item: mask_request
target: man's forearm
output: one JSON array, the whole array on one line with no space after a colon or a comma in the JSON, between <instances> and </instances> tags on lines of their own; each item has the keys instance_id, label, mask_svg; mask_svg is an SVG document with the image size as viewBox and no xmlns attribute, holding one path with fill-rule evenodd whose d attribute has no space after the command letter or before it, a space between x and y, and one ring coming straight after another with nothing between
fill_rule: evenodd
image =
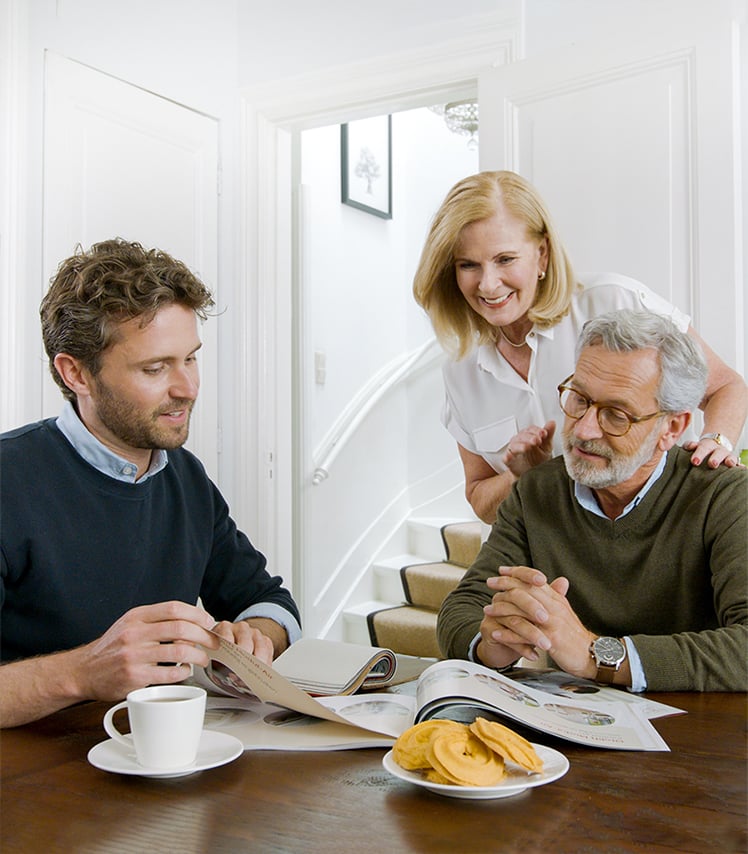
<instances>
[{"instance_id":1,"label":"man's forearm","mask_svg":"<svg viewBox=\"0 0 748 854\"><path fill-rule=\"evenodd\" d=\"M85 699L77 694L72 676L72 666L75 650L8 663L0 667L0 728L16 727L31 722Z\"/></svg>"}]
</instances>

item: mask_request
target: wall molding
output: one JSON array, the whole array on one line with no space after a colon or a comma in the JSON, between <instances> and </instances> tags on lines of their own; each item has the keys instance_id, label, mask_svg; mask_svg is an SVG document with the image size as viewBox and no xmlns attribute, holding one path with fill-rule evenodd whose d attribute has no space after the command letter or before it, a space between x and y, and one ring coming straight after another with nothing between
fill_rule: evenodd
<instances>
[{"instance_id":1,"label":"wall molding","mask_svg":"<svg viewBox=\"0 0 748 854\"><path fill-rule=\"evenodd\" d=\"M312 73L269 81L244 88L242 98L267 120L288 130L300 130L381 113L408 109L435 103L445 92L460 98L475 95L476 80L480 72L488 68L514 61L519 58L519 21L515 18L492 18L466 29L461 27L461 36L422 47L342 66L329 67Z\"/></svg>"},{"instance_id":2,"label":"wall molding","mask_svg":"<svg viewBox=\"0 0 748 854\"><path fill-rule=\"evenodd\" d=\"M3 179L2 208L0 212L0 309L0 354L6 381L0 384L0 432L19 426L34 417L31 402L26 405L24 390L29 382L38 378L39 372L36 365L33 375L29 371L30 366L21 362L24 351L18 340L24 333L24 321L27 313L24 288L18 285L26 279L26 256L27 236L24 226L27 208L26 178L28 169L26 131L28 80L27 64L28 60L26 24L27 13L19 0L2 3L2 23L0 27L1 63L0 112L4 117L0 139L0 154Z\"/></svg>"}]
</instances>

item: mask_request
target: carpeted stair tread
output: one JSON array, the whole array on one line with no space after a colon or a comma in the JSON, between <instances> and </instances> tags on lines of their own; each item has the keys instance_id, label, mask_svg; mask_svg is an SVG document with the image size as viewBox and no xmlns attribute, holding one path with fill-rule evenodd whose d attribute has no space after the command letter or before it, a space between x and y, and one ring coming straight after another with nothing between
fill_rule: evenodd
<instances>
[{"instance_id":1,"label":"carpeted stair tread","mask_svg":"<svg viewBox=\"0 0 748 854\"><path fill-rule=\"evenodd\" d=\"M455 588L466 571L464 567L445 562L416 564L402 567L400 571L401 583L407 602L414 606L423 607L433 610L438 610L444 600L451 590Z\"/></svg>"},{"instance_id":2,"label":"carpeted stair tread","mask_svg":"<svg viewBox=\"0 0 748 854\"><path fill-rule=\"evenodd\" d=\"M437 615L436 611L412 606L400 606L368 614L367 620L372 645L390 649L396 653L424 657L442 658L436 639L436 625Z\"/></svg>"},{"instance_id":3,"label":"carpeted stair tread","mask_svg":"<svg viewBox=\"0 0 748 854\"><path fill-rule=\"evenodd\" d=\"M471 566L477 556L481 546L481 534L482 530L480 522L461 522L446 525L442 527L441 531L446 553L447 561L453 564L467 568Z\"/></svg>"}]
</instances>

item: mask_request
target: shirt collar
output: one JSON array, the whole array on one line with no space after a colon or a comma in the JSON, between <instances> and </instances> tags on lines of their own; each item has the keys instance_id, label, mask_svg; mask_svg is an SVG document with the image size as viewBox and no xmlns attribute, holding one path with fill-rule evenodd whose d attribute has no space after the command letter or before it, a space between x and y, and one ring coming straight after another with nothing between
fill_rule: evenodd
<instances>
[{"instance_id":1,"label":"shirt collar","mask_svg":"<svg viewBox=\"0 0 748 854\"><path fill-rule=\"evenodd\" d=\"M150 466L144 475L136 481L137 467L131 462L115 454L96 438L84 425L71 402L66 400L61 414L56 421L57 426L81 457L100 472L117 480L129 483L142 483L165 468L168 462L166 450L158 449L152 453Z\"/></svg>"},{"instance_id":2,"label":"shirt collar","mask_svg":"<svg viewBox=\"0 0 748 854\"><path fill-rule=\"evenodd\" d=\"M503 371L507 363L499 355L497 351L497 345L494 343L486 343L479 345L477 355L477 363L479 367L496 375ZM537 324L533 324L526 337L527 344L534 353L537 348L537 338L544 338L550 340L554 340L554 327L543 328L539 328Z\"/></svg>"},{"instance_id":3,"label":"shirt collar","mask_svg":"<svg viewBox=\"0 0 748 854\"><path fill-rule=\"evenodd\" d=\"M621 518L626 515L638 505L663 472L667 461L667 451L662 456L657 466L643 486L633 499L626 506L617 518ZM574 483L575 495L578 502L582 507L595 514L604 518L608 518L601 509L595 497L594 492L591 488L576 482Z\"/></svg>"}]
</instances>

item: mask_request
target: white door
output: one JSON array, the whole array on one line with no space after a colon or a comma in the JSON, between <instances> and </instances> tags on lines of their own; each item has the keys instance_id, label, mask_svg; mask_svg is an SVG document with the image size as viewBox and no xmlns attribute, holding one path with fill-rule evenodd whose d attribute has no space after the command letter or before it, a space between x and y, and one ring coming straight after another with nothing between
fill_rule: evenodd
<instances>
[{"instance_id":1,"label":"white door","mask_svg":"<svg viewBox=\"0 0 748 854\"><path fill-rule=\"evenodd\" d=\"M86 247L105 238L120 237L164 250L184 261L216 295L217 275L218 121L137 87L60 56L48 52L45 71L44 200L44 228L43 233L44 291L59 262L73 253L78 243ZM218 446L218 384L217 319L211 318L202 326L201 389L192 424L189 447L201 458L212 478L217 478ZM43 416L55 415L61 408L61 395L44 364Z\"/></svg>"},{"instance_id":2,"label":"white door","mask_svg":"<svg viewBox=\"0 0 748 854\"><path fill-rule=\"evenodd\" d=\"M721 4L677 4L678 14L659 21L655 12L631 31L619 31L614 42L590 44L501 67L480 76L481 136L481 169L513 169L531 180L546 199L577 271L613 271L637 277L691 315L694 327L729 364L743 373L746 329L740 244L739 128L733 113L739 83L729 16Z\"/></svg>"}]
</instances>

